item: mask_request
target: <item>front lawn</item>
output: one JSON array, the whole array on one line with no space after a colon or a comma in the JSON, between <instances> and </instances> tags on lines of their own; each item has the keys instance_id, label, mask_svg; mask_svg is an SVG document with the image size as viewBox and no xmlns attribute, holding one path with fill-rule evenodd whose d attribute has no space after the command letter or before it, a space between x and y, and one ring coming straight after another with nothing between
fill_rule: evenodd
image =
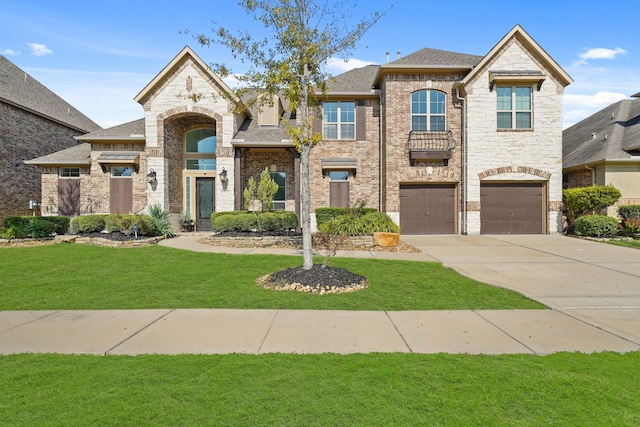
<instances>
[{"instance_id":1,"label":"front lawn","mask_svg":"<svg viewBox=\"0 0 640 427\"><path fill-rule=\"evenodd\" d=\"M197 426L212 425L235 426L416 426L431 425L474 426L505 425L631 426L640 424L640 385L636 374L640 361L640 352L624 354L606 353L596 354L560 353L547 356L519 355L488 356L395 354L341 355L291 355L287 354L186 356L105 356L19 355L0 357L0 424L10 426L62 425L67 426Z\"/></svg>"},{"instance_id":2,"label":"front lawn","mask_svg":"<svg viewBox=\"0 0 640 427\"><path fill-rule=\"evenodd\" d=\"M610 239L612 240L607 240L606 242L611 244L620 246L633 248L638 249L640 249L640 240L624 240Z\"/></svg>"},{"instance_id":3,"label":"front lawn","mask_svg":"<svg viewBox=\"0 0 640 427\"><path fill-rule=\"evenodd\" d=\"M543 306L512 291L479 283L437 263L339 258L331 259L331 265L344 268L369 278L370 288L355 293L318 295L289 291L265 290L254 283L258 277L289 267L302 265L301 258L292 256L236 255L197 253L156 246L126 249L118 249L72 244L58 244L31 248L0 249L0 310L144 309L155 308L318 309L357 310L400 310L517 309L544 308Z\"/></svg>"}]
</instances>

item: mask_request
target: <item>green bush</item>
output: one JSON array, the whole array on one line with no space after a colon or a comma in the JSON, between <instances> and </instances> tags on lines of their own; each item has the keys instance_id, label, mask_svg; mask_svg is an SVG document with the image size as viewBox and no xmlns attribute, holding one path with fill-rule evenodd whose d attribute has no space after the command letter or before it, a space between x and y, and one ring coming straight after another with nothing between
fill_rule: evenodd
<instances>
[{"instance_id":1,"label":"green bush","mask_svg":"<svg viewBox=\"0 0 640 427\"><path fill-rule=\"evenodd\" d=\"M34 237L35 234L38 237L47 237L54 233L59 234L64 234L68 231L70 222L69 218L64 216L20 216L16 217L9 217L5 219L5 228L3 235L7 238L19 238ZM51 224L51 226L44 225L42 221ZM38 224L33 225L34 221ZM53 231L48 232L49 229Z\"/></svg>"},{"instance_id":2,"label":"green bush","mask_svg":"<svg viewBox=\"0 0 640 427\"><path fill-rule=\"evenodd\" d=\"M619 190L612 186L593 186L589 187L574 188L563 190L563 197L567 210L567 217L570 223L572 223L581 216L591 212L598 212L612 205L618 201L621 195Z\"/></svg>"},{"instance_id":3,"label":"green bush","mask_svg":"<svg viewBox=\"0 0 640 427\"><path fill-rule=\"evenodd\" d=\"M112 232L120 232L129 235L134 233L134 225L138 224L139 235L150 236L157 235L155 220L150 215L120 214L110 214L105 217L105 230Z\"/></svg>"},{"instance_id":4,"label":"green bush","mask_svg":"<svg viewBox=\"0 0 640 427\"><path fill-rule=\"evenodd\" d=\"M298 218L295 212L291 211L275 211L275 213L279 215L281 222L281 229L284 231L288 231L296 229L298 226Z\"/></svg>"},{"instance_id":5,"label":"green bush","mask_svg":"<svg viewBox=\"0 0 640 427\"><path fill-rule=\"evenodd\" d=\"M56 228L56 223L46 220L41 217L37 217L34 220L30 221L26 228L26 229L30 238L42 238L49 237L55 232Z\"/></svg>"},{"instance_id":6,"label":"green bush","mask_svg":"<svg viewBox=\"0 0 640 427\"><path fill-rule=\"evenodd\" d=\"M357 216L362 216L372 212L377 212L377 209L373 208L368 208L361 206L357 207L349 208L329 207L317 208L315 210L317 226L319 227L326 222L337 219L338 217L346 215Z\"/></svg>"},{"instance_id":7,"label":"green bush","mask_svg":"<svg viewBox=\"0 0 640 427\"><path fill-rule=\"evenodd\" d=\"M246 213L242 215L238 215L234 218L235 220L235 225L236 231L244 232L248 232L253 230L257 228L257 216L253 213Z\"/></svg>"},{"instance_id":8,"label":"green bush","mask_svg":"<svg viewBox=\"0 0 640 427\"><path fill-rule=\"evenodd\" d=\"M640 205L627 205L618 207L618 213L622 220L633 219L640 220Z\"/></svg>"},{"instance_id":9,"label":"green bush","mask_svg":"<svg viewBox=\"0 0 640 427\"><path fill-rule=\"evenodd\" d=\"M618 229L618 220L614 218L604 215L589 215L587 216L582 216L575 220L575 224L576 232L583 236L594 237L616 236Z\"/></svg>"},{"instance_id":10,"label":"green bush","mask_svg":"<svg viewBox=\"0 0 640 427\"><path fill-rule=\"evenodd\" d=\"M253 231L259 227L261 231L288 231L297 228L298 224L298 218L294 211L279 211L262 212L242 211L217 212L212 215L212 226L214 232L249 231Z\"/></svg>"},{"instance_id":11,"label":"green bush","mask_svg":"<svg viewBox=\"0 0 640 427\"><path fill-rule=\"evenodd\" d=\"M108 215L102 214L93 214L89 215L85 215L76 217L71 220L71 228L74 233L84 233L99 232L105 229L105 220Z\"/></svg>"},{"instance_id":12,"label":"green bush","mask_svg":"<svg viewBox=\"0 0 640 427\"><path fill-rule=\"evenodd\" d=\"M258 223L261 230L266 230L270 231L281 230L282 228L282 223L280 215L274 212L263 212L258 217Z\"/></svg>"},{"instance_id":13,"label":"green bush","mask_svg":"<svg viewBox=\"0 0 640 427\"><path fill-rule=\"evenodd\" d=\"M375 232L390 232L399 233L400 229L391 219L387 214L374 211L361 216L343 215L331 221L326 222L320 225L318 229L321 233L325 233L330 235L347 236L354 236L371 235Z\"/></svg>"},{"instance_id":14,"label":"green bush","mask_svg":"<svg viewBox=\"0 0 640 427\"><path fill-rule=\"evenodd\" d=\"M164 236L166 238L174 237L175 235L169 219L169 211L162 208L161 204L154 204L147 207L148 211L154 222L154 235Z\"/></svg>"}]
</instances>

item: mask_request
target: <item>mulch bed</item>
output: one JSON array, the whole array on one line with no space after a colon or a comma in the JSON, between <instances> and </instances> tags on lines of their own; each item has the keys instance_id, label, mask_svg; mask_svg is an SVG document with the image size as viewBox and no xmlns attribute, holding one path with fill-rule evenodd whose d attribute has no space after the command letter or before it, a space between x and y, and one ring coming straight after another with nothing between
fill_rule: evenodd
<instances>
[{"instance_id":1,"label":"mulch bed","mask_svg":"<svg viewBox=\"0 0 640 427\"><path fill-rule=\"evenodd\" d=\"M326 266L319 264L314 264L310 270L304 270L302 266L298 267L288 268L258 279L257 284L267 289L282 290L292 290L317 294L327 294L352 292L364 289L368 287L368 280L364 277L341 268Z\"/></svg>"}]
</instances>

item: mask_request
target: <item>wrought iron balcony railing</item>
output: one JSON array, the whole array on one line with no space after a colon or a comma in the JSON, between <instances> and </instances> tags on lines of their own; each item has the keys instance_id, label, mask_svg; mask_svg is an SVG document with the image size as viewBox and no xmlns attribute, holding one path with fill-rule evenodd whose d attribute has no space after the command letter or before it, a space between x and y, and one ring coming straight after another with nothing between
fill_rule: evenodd
<instances>
[{"instance_id":1,"label":"wrought iron balcony railing","mask_svg":"<svg viewBox=\"0 0 640 427\"><path fill-rule=\"evenodd\" d=\"M408 154L411 161L418 160L451 159L452 150L457 145L451 131L410 131L405 148L405 153Z\"/></svg>"}]
</instances>

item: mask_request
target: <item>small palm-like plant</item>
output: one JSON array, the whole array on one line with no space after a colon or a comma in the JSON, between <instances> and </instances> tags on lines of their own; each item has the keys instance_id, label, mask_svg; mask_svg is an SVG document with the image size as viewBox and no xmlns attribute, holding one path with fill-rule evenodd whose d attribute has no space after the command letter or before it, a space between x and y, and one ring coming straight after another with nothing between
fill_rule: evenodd
<instances>
[{"instance_id":1,"label":"small palm-like plant","mask_svg":"<svg viewBox=\"0 0 640 427\"><path fill-rule=\"evenodd\" d=\"M158 204L153 204L148 207L149 215L153 218L155 223L155 227L157 235L161 235L167 238L174 237L175 234L169 220L169 211L165 210Z\"/></svg>"}]
</instances>

